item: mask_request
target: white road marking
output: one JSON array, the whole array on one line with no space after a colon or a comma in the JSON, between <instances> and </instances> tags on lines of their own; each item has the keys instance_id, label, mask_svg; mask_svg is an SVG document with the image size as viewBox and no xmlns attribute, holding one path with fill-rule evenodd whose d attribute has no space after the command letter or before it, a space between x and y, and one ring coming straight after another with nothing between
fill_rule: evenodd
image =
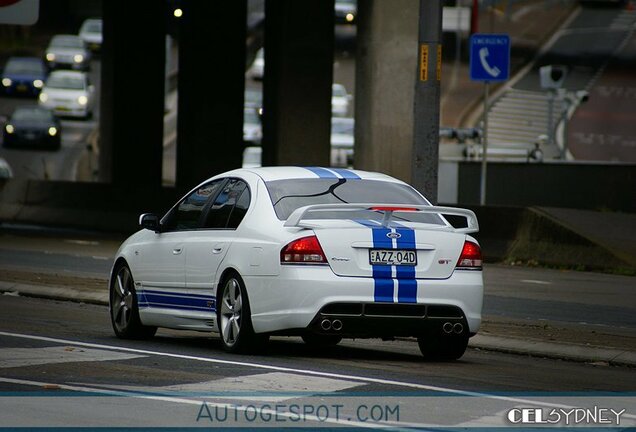
<instances>
[{"instance_id":1,"label":"white road marking","mask_svg":"<svg viewBox=\"0 0 636 432\"><path fill-rule=\"evenodd\" d=\"M548 281L537 280L523 279L525 280L520 280L520 282L525 283L532 284L547 285L551 285L552 283Z\"/></svg>"},{"instance_id":2,"label":"white road marking","mask_svg":"<svg viewBox=\"0 0 636 432\"><path fill-rule=\"evenodd\" d=\"M208 397L216 399L247 400L279 402L299 397L307 397L316 394L330 393L364 385L365 383L321 377L317 377L279 372L230 377L203 382L156 387L146 386L99 385L102 387L113 390L150 393L154 394L193 393L198 397ZM84 383L73 383L81 385L88 385Z\"/></svg>"},{"instance_id":3,"label":"white road marking","mask_svg":"<svg viewBox=\"0 0 636 432\"><path fill-rule=\"evenodd\" d=\"M97 241L80 240L72 239L65 239L64 242L67 243L79 245L88 246L98 245L101 244Z\"/></svg>"},{"instance_id":4,"label":"white road marking","mask_svg":"<svg viewBox=\"0 0 636 432\"><path fill-rule=\"evenodd\" d=\"M60 384L55 384L44 382L0 377L0 382L22 385L42 387L43 388L50 386L63 390L114 396L126 397L193 405L202 406L202 400L171 397L148 394L141 395L137 393L119 391L107 390L100 388L83 386ZM312 415L305 415L305 419L322 423L330 423L346 425L352 427L359 427L375 429L380 428L385 429L388 424L364 422L357 422L352 420L342 419L322 418ZM289 418L296 418L298 414L290 412L283 412L265 408L260 408L259 412L273 416L277 416ZM206 402L208 407L217 407L221 408L230 407L239 411L246 411L253 408L249 405L245 406L222 403ZM75 403L73 409L78 409Z\"/></svg>"},{"instance_id":5,"label":"white road marking","mask_svg":"<svg viewBox=\"0 0 636 432\"><path fill-rule=\"evenodd\" d=\"M34 348L4 348L0 349L0 368L8 368L59 363L78 362L111 361L124 360L143 357L145 356L140 355L117 353L110 350L104 350L63 346L54 346L56 347Z\"/></svg>"},{"instance_id":6,"label":"white road marking","mask_svg":"<svg viewBox=\"0 0 636 432\"><path fill-rule=\"evenodd\" d=\"M325 372L256 363L245 362L179 354L99 344L39 336L6 332L0 331L0 336L12 337L25 339L45 341L55 343L88 347L100 349L105 349L149 355L219 364L248 367L309 375L379 384L391 385L463 396L481 397L496 400L527 404L531 406L536 406L573 409L578 407L563 404L559 404L514 397L455 389L410 382L368 377ZM624 418L636 419L636 415L624 414Z\"/></svg>"}]
</instances>

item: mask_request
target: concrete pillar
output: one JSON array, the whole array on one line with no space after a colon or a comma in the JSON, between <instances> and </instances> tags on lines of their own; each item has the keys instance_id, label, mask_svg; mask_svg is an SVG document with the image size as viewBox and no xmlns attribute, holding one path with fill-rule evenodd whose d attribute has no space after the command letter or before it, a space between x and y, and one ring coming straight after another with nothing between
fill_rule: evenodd
<instances>
[{"instance_id":1,"label":"concrete pillar","mask_svg":"<svg viewBox=\"0 0 636 432\"><path fill-rule=\"evenodd\" d=\"M334 16L334 0L266 0L265 13L265 65L263 99L263 165L315 165L328 166L330 162L331 87L333 74Z\"/></svg>"},{"instance_id":2,"label":"concrete pillar","mask_svg":"<svg viewBox=\"0 0 636 432\"><path fill-rule=\"evenodd\" d=\"M194 0L180 3L183 11L179 27L179 61L177 139L176 186L180 189L188 189L216 174L242 166L243 147L242 132L245 77L246 13L246 0L235 0L222 2Z\"/></svg>"},{"instance_id":3,"label":"concrete pillar","mask_svg":"<svg viewBox=\"0 0 636 432\"><path fill-rule=\"evenodd\" d=\"M413 176L411 162L412 156L414 133L413 125L414 119L415 74L417 69L418 53L418 30L419 0L358 0L355 105L355 153L354 162L355 168L383 172L411 183Z\"/></svg>"},{"instance_id":4,"label":"concrete pillar","mask_svg":"<svg viewBox=\"0 0 636 432\"><path fill-rule=\"evenodd\" d=\"M127 187L134 186L156 188L161 188L164 96L165 32L165 16L164 3L151 0L139 1L107 0L103 2L103 42L101 64L100 147L100 180Z\"/></svg>"},{"instance_id":5,"label":"concrete pillar","mask_svg":"<svg viewBox=\"0 0 636 432\"><path fill-rule=\"evenodd\" d=\"M420 0L419 17L418 48L418 59L416 73L412 80L415 84L414 109L414 133L411 160L411 184L426 196L433 204L437 204L438 185L439 137L441 78L442 44L442 2L426 0Z\"/></svg>"}]
</instances>

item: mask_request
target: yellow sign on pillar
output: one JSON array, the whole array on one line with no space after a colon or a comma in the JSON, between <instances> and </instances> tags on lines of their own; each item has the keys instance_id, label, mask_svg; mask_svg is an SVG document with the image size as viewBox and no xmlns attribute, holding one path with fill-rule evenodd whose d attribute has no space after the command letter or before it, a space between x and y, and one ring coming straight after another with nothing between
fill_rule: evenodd
<instances>
[{"instance_id":1,"label":"yellow sign on pillar","mask_svg":"<svg viewBox=\"0 0 636 432\"><path fill-rule=\"evenodd\" d=\"M429 44L420 44L420 81L428 81L428 74L429 52Z\"/></svg>"}]
</instances>

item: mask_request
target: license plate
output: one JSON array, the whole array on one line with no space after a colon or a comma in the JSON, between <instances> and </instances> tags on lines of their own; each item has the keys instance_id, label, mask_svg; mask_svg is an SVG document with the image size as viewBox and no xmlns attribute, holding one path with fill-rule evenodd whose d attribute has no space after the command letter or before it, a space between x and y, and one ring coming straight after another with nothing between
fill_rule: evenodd
<instances>
[{"instance_id":1,"label":"license plate","mask_svg":"<svg viewBox=\"0 0 636 432\"><path fill-rule=\"evenodd\" d=\"M398 265L413 266L417 265L417 255L415 250L395 250L371 249L369 252L370 265Z\"/></svg>"},{"instance_id":2,"label":"license plate","mask_svg":"<svg viewBox=\"0 0 636 432\"><path fill-rule=\"evenodd\" d=\"M55 109L58 111L69 111L71 110L67 107L63 106L57 106Z\"/></svg>"}]
</instances>

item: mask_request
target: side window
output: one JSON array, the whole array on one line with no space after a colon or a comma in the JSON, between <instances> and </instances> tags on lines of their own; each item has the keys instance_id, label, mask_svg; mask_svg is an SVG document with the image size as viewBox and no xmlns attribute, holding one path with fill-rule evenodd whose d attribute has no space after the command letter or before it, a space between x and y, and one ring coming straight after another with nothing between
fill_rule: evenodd
<instances>
[{"instance_id":1,"label":"side window","mask_svg":"<svg viewBox=\"0 0 636 432\"><path fill-rule=\"evenodd\" d=\"M224 183L226 179L219 179L206 184L200 187L185 198L179 205L169 219L168 225L170 229L185 230L196 229L200 227L200 222L201 216L206 204L211 197L215 195L220 188Z\"/></svg>"},{"instance_id":2,"label":"side window","mask_svg":"<svg viewBox=\"0 0 636 432\"><path fill-rule=\"evenodd\" d=\"M242 219L249 205L249 194L246 183L237 179L231 179L224 187L208 210L206 220L203 226L206 228L228 228L235 229ZM246 202L242 195L246 195L247 202ZM234 216L234 211L236 211L238 216Z\"/></svg>"},{"instance_id":3,"label":"side window","mask_svg":"<svg viewBox=\"0 0 636 432\"><path fill-rule=\"evenodd\" d=\"M230 215L227 226L228 228L235 229L239 226L246 213L250 203L250 194L249 189L245 187L237 200L236 204Z\"/></svg>"}]
</instances>

